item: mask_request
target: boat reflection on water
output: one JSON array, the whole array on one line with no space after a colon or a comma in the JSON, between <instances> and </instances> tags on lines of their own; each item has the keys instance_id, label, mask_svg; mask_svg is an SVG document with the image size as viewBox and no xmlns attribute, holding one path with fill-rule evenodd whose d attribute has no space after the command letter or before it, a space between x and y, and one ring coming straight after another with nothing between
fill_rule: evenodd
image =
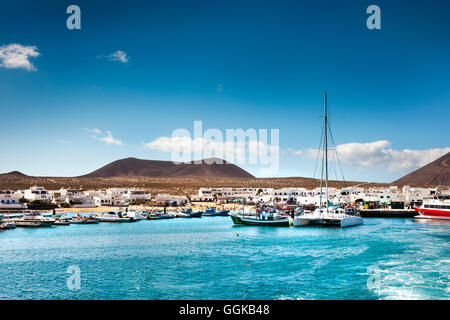
<instances>
[{"instance_id":1,"label":"boat reflection on water","mask_svg":"<svg viewBox=\"0 0 450 320\"><path fill-rule=\"evenodd\" d=\"M432 218L434 219L425 218L418 216L414 217L414 223L426 224L430 224L441 225L446 224L450 225L450 219L446 219Z\"/></svg>"}]
</instances>

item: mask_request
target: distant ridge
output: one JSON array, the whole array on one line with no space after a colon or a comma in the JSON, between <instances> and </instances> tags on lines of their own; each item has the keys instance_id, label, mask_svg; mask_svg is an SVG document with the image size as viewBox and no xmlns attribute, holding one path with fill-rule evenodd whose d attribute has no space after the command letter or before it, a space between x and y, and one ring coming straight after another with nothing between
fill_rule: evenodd
<instances>
[{"instance_id":1,"label":"distant ridge","mask_svg":"<svg viewBox=\"0 0 450 320\"><path fill-rule=\"evenodd\" d=\"M450 186L450 152L445 155L419 169L414 171L407 175L393 182L395 184L400 185L423 186Z\"/></svg>"},{"instance_id":2,"label":"distant ridge","mask_svg":"<svg viewBox=\"0 0 450 320\"><path fill-rule=\"evenodd\" d=\"M1 179L2 178L23 178L30 177L18 171L13 171L11 172L0 174Z\"/></svg>"},{"instance_id":3,"label":"distant ridge","mask_svg":"<svg viewBox=\"0 0 450 320\"><path fill-rule=\"evenodd\" d=\"M254 178L254 176L237 166L220 159L214 158L202 160L202 164L186 163L176 164L171 161L145 160L134 158L125 158L108 164L101 168L81 177L84 178L100 178L123 177L197 177L210 178L214 177L229 178ZM223 164L215 163L220 160Z\"/></svg>"}]
</instances>

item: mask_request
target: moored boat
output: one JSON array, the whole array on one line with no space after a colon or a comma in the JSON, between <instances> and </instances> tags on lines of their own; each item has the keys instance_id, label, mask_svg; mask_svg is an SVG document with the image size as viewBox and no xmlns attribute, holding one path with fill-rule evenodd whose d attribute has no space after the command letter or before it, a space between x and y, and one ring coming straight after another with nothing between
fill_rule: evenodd
<instances>
[{"instance_id":1,"label":"moored boat","mask_svg":"<svg viewBox=\"0 0 450 320\"><path fill-rule=\"evenodd\" d=\"M111 211L109 212L105 212L98 216L98 221L101 222L132 222L130 218L124 217L121 212L115 212Z\"/></svg>"},{"instance_id":2,"label":"moored boat","mask_svg":"<svg viewBox=\"0 0 450 320\"><path fill-rule=\"evenodd\" d=\"M81 216L80 214L76 214L70 219L70 223L75 224L95 224L99 223L99 219L97 217L91 216Z\"/></svg>"},{"instance_id":3,"label":"moored boat","mask_svg":"<svg viewBox=\"0 0 450 320\"><path fill-rule=\"evenodd\" d=\"M425 200L422 206L414 208L419 214L418 216L415 216L415 218L420 219L431 219L446 220L450 220L450 196L446 195L432 195L429 199Z\"/></svg>"},{"instance_id":4,"label":"moored boat","mask_svg":"<svg viewBox=\"0 0 450 320\"><path fill-rule=\"evenodd\" d=\"M131 210L127 211L124 217L130 218L133 221L140 221L142 218L141 214L138 212L134 210Z\"/></svg>"},{"instance_id":5,"label":"moored boat","mask_svg":"<svg viewBox=\"0 0 450 320\"><path fill-rule=\"evenodd\" d=\"M324 114L323 147L322 167L320 183L320 194L319 207L312 212L304 213L291 217L290 218L290 224L296 227L299 226L313 225L330 226L347 227L359 225L363 223L362 219L354 208L341 208L339 204L332 204L329 199L328 186L329 175L328 172L328 154L329 150L328 145L328 133L327 100L327 95L325 91L324 98L324 102L325 110ZM323 189L325 189L325 197L323 200ZM336 148L333 149L336 151L336 156L338 159ZM318 158L320 155L320 149L319 151Z\"/></svg>"},{"instance_id":6,"label":"moored boat","mask_svg":"<svg viewBox=\"0 0 450 320\"><path fill-rule=\"evenodd\" d=\"M172 213L168 213L174 218L187 218L191 217L189 215L182 212L170 212Z\"/></svg>"},{"instance_id":7,"label":"moored boat","mask_svg":"<svg viewBox=\"0 0 450 320\"><path fill-rule=\"evenodd\" d=\"M185 210L182 212L188 216L185 217L190 218L201 218L204 212L200 211L193 212L191 208Z\"/></svg>"},{"instance_id":8,"label":"moored boat","mask_svg":"<svg viewBox=\"0 0 450 320\"><path fill-rule=\"evenodd\" d=\"M195 212L190 212L186 214L188 214L190 218L201 218L203 214L203 212L201 211L197 211Z\"/></svg>"},{"instance_id":9,"label":"moored boat","mask_svg":"<svg viewBox=\"0 0 450 320\"><path fill-rule=\"evenodd\" d=\"M53 225L58 226L66 226L71 224L70 219L66 218L58 217L56 217L54 222Z\"/></svg>"},{"instance_id":10,"label":"moored boat","mask_svg":"<svg viewBox=\"0 0 450 320\"><path fill-rule=\"evenodd\" d=\"M166 213L154 211L149 214L147 219L150 220L170 219L175 218L175 216L168 213Z\"/></svg>"},{"instance_id":11,"label":"moored boat","mask_svg":"<svg viewBox=\"0 0 450 320\"><path fill-rule=\"evenodd\" d=\"M211 216L215 215L216 211L216 208L214 207L210 207L205 210L203 215L206 216Z\"/></svg>"},{"instance_id":12,"label":"moored boat","mask_svg":"<svg viewBox=\"0 0 450 320\"><path fill-rule=\"evenodd\" d=\"M238 225L261 226L289 226L289 218L285 216L281 216L270 214L265 214L266 212L262 214L250 215L246 215L238 213L231 213L229 214L234 224Z\"/></svg>"},{"instance_id":13,"label":"moored boat","mask_svg":"<svg viewBox=\"0 0 450 320\"><path fill-rule=\"evenodd\" d=\"M5 220L1 219L0 222L0 230L2 230L15 229L16 227L15 222L12 220Z\"/></svg>"},{"instance_id":14,"label":"moored boat","mask_svg":"<svg viewBox=\"0 0 450 320\"><path fill-rule=\"evenodd\" d=\"M22 217L15 220L15 225L18 227L51 227L53 224L55 220L51 218L43 217L40 213L36 212L31 212L33 213L28 213L26 214Z\"/></svg>"},{"instance_id":15,"label":"moored boat","mask_svg":"<svg viewBox=\"0 0 450 320\"><path fill-rule=\"evenodd\" d=\"M219 216L228 216L229 210L221 210L217 211L215 207L209 207L208 210L207 208L203 214L203 216L214 216L212 217Z\"/></svg>"}]
</instances>

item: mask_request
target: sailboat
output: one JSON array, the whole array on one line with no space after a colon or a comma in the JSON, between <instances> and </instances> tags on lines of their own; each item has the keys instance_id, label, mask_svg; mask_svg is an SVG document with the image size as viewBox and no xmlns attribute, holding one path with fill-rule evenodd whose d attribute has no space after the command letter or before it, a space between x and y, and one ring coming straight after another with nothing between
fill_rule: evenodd
<instances>
[{"instance_id":1,"label":"sailboat","mask_svg":"<svg viewBox=\"0 0 450 320\"><path fill-rule=\"evenodd\" d=\"M319 207L312 212L305 212L301 209L300 214L289 217L289 224L295 227L309 225L336 226L341 227L347 227L359 225L364 222L354 208L342 208L331 203L329 199L328 188L328 129L327 106L327 95L325 91L324 96L325 115L324 118L324 134L323 153L321 177ZM322 200L323 194L323 184L325 181L325 204Z\"/></svg>"}]
</instances>

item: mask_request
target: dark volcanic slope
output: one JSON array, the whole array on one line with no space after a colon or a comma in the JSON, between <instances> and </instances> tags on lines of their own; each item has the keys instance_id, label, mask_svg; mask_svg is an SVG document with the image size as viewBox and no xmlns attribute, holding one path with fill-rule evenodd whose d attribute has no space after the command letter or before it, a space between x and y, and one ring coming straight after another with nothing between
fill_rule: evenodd
<instances>
[{"instance_id":1,"label":"dark volcanic slope","mask_svg":"<svg viewBox=\"0 0 450 320\"><path fill-rule=\"evenodd\" d=\"M30 177L18 171L12 171L12 172L0 174L0 178L3 179L17 179Z\"/></svg>"},{"instance_id":2,"label":"dark volcanic slope","mask_svg":"<svg viewBox=\"0 0 450 320\"><path fill-rule=\"evenodd\" d=\"M442 157L415 171L393 182L394 184L401 185L424 186L450 186L450 152Z\"/></svg>"},{"instance_id":3,"label":"dark volcanic slope","mask_svg":"<svg viewBox=\"0 0 450 320\"><path fill-rule=\"evenodd\" d=\"M133 158L128 158L117 160L89 174L82 176L84 178L122 177L198 177L209 178L213 177L232 178L255 178L251 174L237 166L223 161L224 164L207 164L203 162L200 164L187 163L175 164L171 161L167 161L145 160Z\"/></svg>"}]
</instances>

